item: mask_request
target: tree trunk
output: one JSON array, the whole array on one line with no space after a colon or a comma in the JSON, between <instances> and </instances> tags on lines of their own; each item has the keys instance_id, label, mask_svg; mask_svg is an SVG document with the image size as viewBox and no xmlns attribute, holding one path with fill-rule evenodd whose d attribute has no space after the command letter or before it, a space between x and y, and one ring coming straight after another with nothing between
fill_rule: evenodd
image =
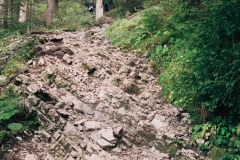
<instances>
[{"instance_id":1,"label":"tree trunk","mask_svg":"<svg viewBox=\"0 0 240 160\"><path fill-rule=\"evenodd\" d=\"M9 0L3 0L3 28L6 29L8 28L8 14L9 10L8 12L9 8Z\"/></svg>"},{"instance_id":2,"label":"tree trunk","mask_svg":"<svg viewBox=\"0 0 240 160\"><path fill-rule=\"evenodd\" d=\"M3 24L3 16L4 18L3 13L3 0L0 0L0 28L2 28Z\"/></svg>"},{"instance_id":3,"label":"tree trunk","mask_svg":"<svg viewBox=\"0 0 240 160\"><path fill-rule=\"evenodd\" d=\"M99 20L103 15L103 9L102 0L96 0L96 20Z\"/></svg>"},{"instance_id":4,"label":"tree trunk","mask_svg":"<svg viewBox=\"0 0 240 160\"><path fill-rule=\"evenodd\" d=\"M25 1L21 3L20 8L19 18L19 22L25 22L27 19L27 13L28 15L27 10L27 5L28 5L26 1Z\"/></svg>"},{"instance_id":5,"label":"tree trunk","mask_svg":"<svg viewBox=\"0 0 240 160\"><path fill-rule=\"evenodd\" d=\"M48 0L48 5L43 17L44 23L46 27L52 22L53 12L55 0Z\"/></svg>"}]
</instances>

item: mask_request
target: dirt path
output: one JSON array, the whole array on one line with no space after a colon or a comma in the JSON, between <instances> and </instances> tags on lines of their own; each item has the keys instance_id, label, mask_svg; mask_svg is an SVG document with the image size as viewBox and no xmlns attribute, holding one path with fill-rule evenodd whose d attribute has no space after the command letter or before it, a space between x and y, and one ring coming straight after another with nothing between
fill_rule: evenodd
<instances>
[{"instance_id":1,"label":"dirt path","mask_svg":"<svg viewBox=\"0 0 240 160\"><path fill-rule=\"evenodd\" d=\"M181 112L170 104L165 103L161 98L159 93L161 88L156 82L156 77L152 76L153 71L147 59L138 55L123 51L111 45L108 41L108 37L103 33L104 27L92 27L94 28L80 30L75 32L64 32L60 31L52 34L48 34L36 35L43 43L36 54L38 57L38 61L29 61L29 69L23 74L19 75L16 79L22 83L20 87L26 87L26 91L29 95L26 101L27 106L38 111L44 130L34 131L34 135L24 134L17 148L13 148L13 153L26 160L72 160L76 159L93 160L153 160L170 159L174 160L187 159L205 159L193 150L192 144L189 140L189 114ZM31 141L24 140L31 137Z\"/></svg>"}]
</instances>

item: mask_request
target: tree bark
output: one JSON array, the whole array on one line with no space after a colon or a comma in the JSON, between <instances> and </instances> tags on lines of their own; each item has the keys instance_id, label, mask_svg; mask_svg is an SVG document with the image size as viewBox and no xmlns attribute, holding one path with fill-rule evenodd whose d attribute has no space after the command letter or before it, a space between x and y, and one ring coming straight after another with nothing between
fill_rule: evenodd
<instances>
[{"instance_id":1,"label":"tree bark","mask_svg":"<svg viewBox=\"0 0 240 160\"><path fill-rule=\"evenodd\" d=\"M25 22L27 19L27 13L28 15L27 10L27 5L28 5L26 1L25 1L21 3L20 8L19 18L19 22Z\"/></svg>"},{"instance_id":2,"label":"tree bark","mask_svg":"<svg viewBox=\"0 0 240 160\"><path fill-rule=\"evenodd\" d=\"M7 29L8 27L8 19L9 5L9 0L3 0L3 28Z\"/></svg>"},{"instance_id":3,"label":"tree bark","mask_svg":"<svg viewBox=\"0 0 240 160\"><path fill-rule=\"evenodd\" d=\"M96 20L99 20L103 15L103 9L102 0L96 0Z\"/></svg>"},{"instance_id":4,"label":"tree bark","mask_svg":"<svg viewBox=\"0 0 240 160\"><path fill-rule=\"evenodd\" d=\"M4 18L3 13L3 0L0 0L0 29L3 25L3 16Z\"/></svg>"},{"instance_id":5,"label":"tree bark","mask_svg":"<svg viewBox=\"0 0 240 160\"><path fill-rule=\"evenodd\" d=\"M43 20L45 25L45 27L49 27L48 26L52 21L53 14L53 10L55 5L53 4L55 4L55 0L48 0L48 5L46 10L43 16Z\"/></svg>"}]
</instances>

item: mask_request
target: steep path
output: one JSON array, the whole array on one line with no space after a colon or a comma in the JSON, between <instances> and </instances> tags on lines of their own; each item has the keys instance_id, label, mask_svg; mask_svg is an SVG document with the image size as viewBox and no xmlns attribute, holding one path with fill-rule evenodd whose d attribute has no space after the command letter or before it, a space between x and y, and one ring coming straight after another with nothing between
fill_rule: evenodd
<instances>
[{"instance_id":1,"label":"steep path","mask_svg":"<svg viewBox=\"0 0 240 160\"><path fill-rule=\"evenodd\" d=\"M42 43L37 54L37 61L28 61L29 67L24 73L17 76L16 80L20 82L19 90L25 87L28 94L26 101L28 107L38 111L41 122L44 127L43 130L35 131L33 135L26 133L12 151L16 155L21 159L30 160L72 160L76 159L95 160L132 160L191 159L206 159L191 149L195 146L190 142L189 131L189 114L180 111L162 100L159 93L161 88L156 82L156 77L152 76L153 71L147 59L138 55L126 52L109 44L108 37L103 33L104 27L92 27L94 28L85 29L74 32L64 32L60 31L52 34L42 34L36 35Z\"/></svg>"}]
</instances>

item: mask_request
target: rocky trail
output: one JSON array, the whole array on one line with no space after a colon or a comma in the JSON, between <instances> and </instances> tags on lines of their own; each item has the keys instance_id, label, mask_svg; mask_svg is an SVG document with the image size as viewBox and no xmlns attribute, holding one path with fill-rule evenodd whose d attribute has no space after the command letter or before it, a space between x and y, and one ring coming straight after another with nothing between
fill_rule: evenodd
<instances>
[{"instance_id":1,"label":"rocky trail","mask_svg":"<svg viewBox=\"0 0 240 160\"><path fill-rule=\"evenodd\" d=\"M23 92L23 87L28 95L25 102L28 108L32 110L37 110L39 119L44 128L33 133L24 132L26 133L18 138L18 144L13 147L10 151L19 158L25 160L154 160L207 159L192 149L196 146L190 141L189 126L190 125L189 114L180 109L175 108L170 104L164 102L160 95L161 87L156 83L157 79L153 75L154 70L144 56L130 53L113 46L109 43L108 38L103 32L107 25L100 27L94 27L73 32L58 31L53 33L36 34L42 44L40 45L37 54L37 61L31 60L27 63L29 68L15 78L19 83L19 91Z\"/></svg>"}]
</instances>

